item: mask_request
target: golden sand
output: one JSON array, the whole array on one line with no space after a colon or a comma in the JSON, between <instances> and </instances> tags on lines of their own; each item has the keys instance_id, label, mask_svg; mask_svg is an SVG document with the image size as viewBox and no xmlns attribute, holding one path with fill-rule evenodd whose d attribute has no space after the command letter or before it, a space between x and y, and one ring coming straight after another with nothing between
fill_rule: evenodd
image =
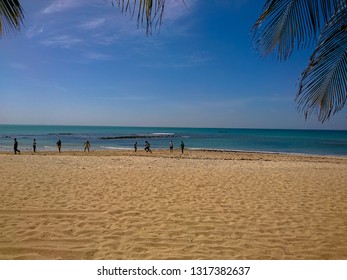
<instances>
[{"instance_id":1,"label":"golden sand","mask_svg":"<svg viewBox=\"0 0 347 280\"><path fill-rule=\"evenodd\" d=\"M96 151L88 153L78 152L46 153L13 155L8 153L0 153L0 259L347 259L347 158L282 155L276 154L189 151L183 156L177 151L171 156L168 151L155 151L151 154L146 154L142 151L136 154L130 151L116 152Z\"/></svg>"}]
</instances>

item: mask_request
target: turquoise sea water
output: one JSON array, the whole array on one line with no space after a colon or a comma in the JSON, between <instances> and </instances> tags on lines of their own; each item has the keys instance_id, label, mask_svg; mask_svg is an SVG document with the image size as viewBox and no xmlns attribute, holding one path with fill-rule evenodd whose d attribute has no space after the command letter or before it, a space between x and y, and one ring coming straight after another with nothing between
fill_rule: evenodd
<instances>
[{"instance_id":1,"label":"turquoise sea water","mask_svg":"<svg viewBox=\"0 0 347 280\"><path fill-rule=\"evenodd\" d=\"M0 125L0 151L13 151L13 139L17 138L19 145L19 149L24 151L32 149L32 142L35 137L37 144L37 150L45 151L56 150L55 144L60 138L63 144L62 150L83 150L83 143L89 139L93 150L131 149L137 140L139 149L143 148L145 140L150 141L152 149L168 149L170 140L177 149L182 140L188 149L202 149L240 151L257 151L281 153L293 153L321 155L347 156L347 130L298 130L276 129L248 129L204 128L174 128L152 127L113 127L91 126L49 126L27 125Z\"/></svg>"}]
</instances>

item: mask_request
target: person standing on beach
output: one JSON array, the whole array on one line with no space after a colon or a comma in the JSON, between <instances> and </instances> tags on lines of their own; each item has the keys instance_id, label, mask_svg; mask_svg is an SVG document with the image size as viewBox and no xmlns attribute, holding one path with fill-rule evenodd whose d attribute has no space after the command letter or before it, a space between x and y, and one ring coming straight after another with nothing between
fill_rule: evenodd
<instances>
[{"instance_id":1,"label":"person standing on beach","mask_svg":"<svg viewBox=\"0 0 347 280\"><path fill-rule=\"evenodd\" d=\"M87 141L84 143L84 153L87 149L88 153L90 150L90 143L91 142Z\"/></svg>"},{"instance_id":2,"label":"person standing on beach","mask_svg":"<svg viewBox=\"0 0 347 280\"><path fill-rule=\"evenodd\" d=\"M18 142L16 138L14 138L14 153L17 154L17 151L20 155L20 150L18 150Z\"/></svg>"},{"instance_id":3,"label":"person standing on beach","mask_svg":"<svg viewBox=\"0 0 347 280\"><path fill-rule=\"evenodd\" d=\"M33 142L33 151L36 152L36 139L34 139Z\"/></svg>"},{"instance_id":4,"label":"person standing on beach","mask_svg":"<svg viewBox=\"0 0 347 280\"><path fill-rule=\"evenodd\" d=\"M173 146L174 148L173 143L171 140L169 145L170 153L173 153Z\"/></svg>"},{"instance_id":5,"label":"person standing on beach","mask_svg":"<svg viewBox=\"0 0 347 280\"><path fill-rule=\"evenodd\" d=\"M61 141L60 138L56 144L58 148L59 154L61 151L62 142Z\"/></svg>"},{"instance_id":6,"label":"person standing on beach","mask_svg":"<svg viewBox=\"0 0 347 280\"><path fill-rule=\"evenodd\" d=\"M137 144L138 146L137 142L135 142L134 147L135 154L137 151Z\"/></svg>"},{"instance_id":7,"label":"person standing on beach","mask_svg":"<svg viewBox=\"0 0 347 280\"><path fill-rule=\"evenodd\" d=\"M181 141L180 147L182 155L184 152L184 148L185 146L183 141Z\"/></svg>"}]
</instances>

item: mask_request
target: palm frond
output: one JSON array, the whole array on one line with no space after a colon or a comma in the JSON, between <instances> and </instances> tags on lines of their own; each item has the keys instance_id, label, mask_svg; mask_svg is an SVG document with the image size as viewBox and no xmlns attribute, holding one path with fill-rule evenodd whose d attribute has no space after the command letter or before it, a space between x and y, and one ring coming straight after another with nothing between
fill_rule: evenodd
<instances>
[{"instance_id":1,"label":"palm frond","mask_svg":"<svg viewBox=\"0 0 347 280\"><path fill-rule=\"evenodd\" d=\"M155 27L161 26L163 17L165 4L165 0L112 0L113 6L115 2L124 14L129 11L132 18L137 13L137 20L138 28L140 25L145 26L147 34L151 34L152 30L153 22L155 25Z\"/></svg>"},{"instance_id":2,"label":"palm frond","mask_svg":"<svg viewBox=\"0 0 347 280\"><path fill-rule=\"evenodd\" d=\"M22 7L18 0L0 0L0 38L5 34L11 35L10 34L20 30L21 24L23 24L24 15Z\"/></svg>"},{"instance_id":3,"label":"palm frond","mask_svg":"<svg viewBox=\"0 0 347 280\"><path fill-rule=\"evenodd\" d=\"M318 113L318 119L323 122L331 117L330 116L342 109L346 103L347 95L347 3L343 2L336 10L330 20L323 29L316 49L310 58L308 67L302 74L298 94L296 100L298 103L298 109L303 112L306 118L314 112Z\"/></svg>"},{"instance_id":4,"label":"palm frond","mask_svg":"<svg viewBox=\"0 0 347 280\"><path fill-rule=\"evenodd\" d=\"M286 60L295 48L300 49L310 46L316 41L321 28L326 23L340 3L347 1L345 0L267 0L264 6L263 12L254 25L252 29L253 35L253 44L257 51L262 55L268 55L274 51L280 60Z\"/></svg>"}]
</instances>

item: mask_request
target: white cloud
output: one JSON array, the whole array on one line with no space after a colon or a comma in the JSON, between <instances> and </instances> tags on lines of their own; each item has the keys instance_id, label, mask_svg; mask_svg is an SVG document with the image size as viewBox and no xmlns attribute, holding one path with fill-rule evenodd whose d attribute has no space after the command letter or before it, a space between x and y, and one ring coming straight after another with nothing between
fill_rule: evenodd
<instances>
[{"instance_id":1,"label":"white cloud","mask_svg":"<svg viewBox=\"0 0 347 280\"><path fill-rule=\"evenodd\" d=\"M196 66L199 65L204 64L211 61L213 59L211 55L207 52L203 51L199 51L192 54L188 59L189 64Z\"/></svg>"},{"instance_id":2,"label":"white cloud","mask_svg":"<svg viewBox=\"0 0 347 280\"><path fill-rule=\"evenodd\" d=\"M169 68L167 67L176 68L180 68L199 67L210 62L215 58L207 52L203 51L199 51L193 53L189 55L176 55L166 56L166 60L164 64L162 61L161 63L162 59L158 59L154 62L152 62L149 64L140 64L139 66L143 67L152 68ZM142 50L144 55L148 52L148 48L146 48Z\"/></svg>"},{"instance_id":3,"label":"white cloud","mask_svg":"<svg viewBox=\"0 0 347 280\"><path fill-rule=\"evenodd\" d=\"M34 26L30 28L26 31L26 37L29 38L29 39L34 37L42 33L43 33L44 30L42 26L40 27Z\"/></svg>"},{"instance_id":4,"label":"white cloud","mask_svg":"<svg viewBox=\"0 0 347 280\"><path fill-rule=\"evenodd\" d=\"M81 42L82 42L82 40L78 38L66 35L62 35L60 36L52 37L45 40L41 41L42 44L48 46L54 46L66 48L69 48Z\"/></svg>"},{"instance_id":5,"label":"white cloud","mask_svg":"<svg viewBox=\"0 0 347 280\"><path fill-rule=\"evenodd\" d=\"M106 23L106 19L104 18L98 18L96 19L91 19L91 20L80 25L81 28L91 30L96 29L102 26Z\"/></svg>"},{"instance_id":6,"label":"white cloud","mask_svg":"<svg viewBox=\"0 0 347 280\"><path fill-rule=\"evenodd\" d=\"M197 0L168 0L165 2L165 6L164 19L172 20L176 20L188 14L195 4Z\"/></svg>"},{"instance_id":7,"label":"white cloud","mask_svg":"<svg viewBox=\"0 0 347 280\"><path fill-rule=\"evenodd\" d=\"M95 60L104 61L111 60L114 58L111 56L96 52L87 52L83 54L84 57L91 60Z\"/></svg>"},{"instance_id":8,"label":"white cloud","mask_svg":"<svg viewBox=\"0 0 347 280\"><path fill-rule=\"evenodd\" d=\"M63 11L67 9L74 8L79 6L84 3L83 2L79 0L54 0L53 3L42 10L41 13L45 14L49 14Z\"/></svg>"},{"instance_id":9,"label":"white cloud","mask_svg":"<svg viewBox=\"0 0 347 280\"><path fill-rule=\"evenodd\" d=\"M120 36L117 34L97 33L99 34L96 34L92 35L91 39L99 45L102 45L107 46L111 45L115 42L119 40L120 40Z\"/></svg>"}]
</instances>

